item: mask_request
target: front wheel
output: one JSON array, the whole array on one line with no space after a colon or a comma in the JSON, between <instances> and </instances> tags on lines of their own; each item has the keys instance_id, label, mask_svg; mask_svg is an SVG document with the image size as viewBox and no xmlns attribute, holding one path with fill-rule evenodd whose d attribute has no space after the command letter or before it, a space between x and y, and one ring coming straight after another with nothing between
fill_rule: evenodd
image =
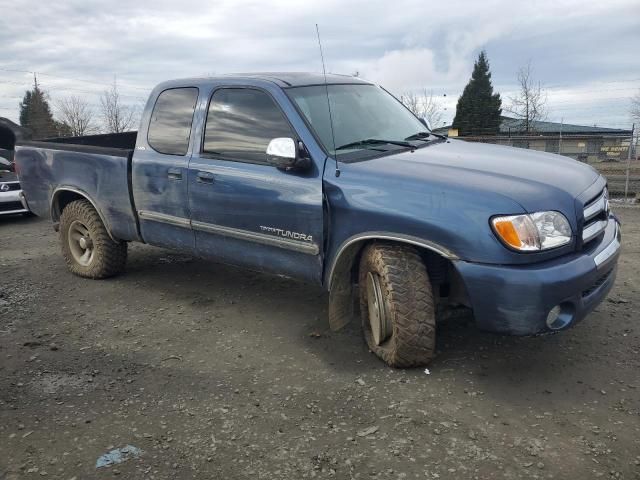
<instances>
[{"instance_id":1,"label":"front wheel","mask_svg":"<svg viewBox=\"0 0 640 480\"><path fill-rule=\"evenodd\" d=\"M85 278L100 279L110 277L122 272L125 268L127 256L127 244L123 242L117 242L112 239L97 212L88 200L77 200L68 204L64 209L60 218L60 236L62 251L67 266L72 273Z\"/></svg>"},{"instance_id":2,"label":"front wheel","mask_svg":"<svg viewBox=\"0 0 640 480\"><path fill-rule=\"evenodd\" d=\"M386 243L373 243L366 247L361 258L359 276L360 306L364 336L369 349L392 367L401 368L414 367L428 364L435 356L435 335L436 327L433 297L430 282L425 265L415 249L409 246Z\"/></svg>"}]
</instances>

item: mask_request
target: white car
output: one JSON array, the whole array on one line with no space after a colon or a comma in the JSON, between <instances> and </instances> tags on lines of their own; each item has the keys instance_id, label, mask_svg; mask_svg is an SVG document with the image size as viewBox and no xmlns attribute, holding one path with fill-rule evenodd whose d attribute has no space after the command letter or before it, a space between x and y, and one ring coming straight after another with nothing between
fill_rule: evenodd
<instances>
[{"instance_id":1,"label":"white car","mask_svg":"<svg viewBox=\"0 0 640 480\"><path fill-rule=\"evenodd\" d=\"M29 210L18 180L13 168L13 164L0 156L0 216L4 215L19 214L28 214Z\"/></svg>"}]
</instances>

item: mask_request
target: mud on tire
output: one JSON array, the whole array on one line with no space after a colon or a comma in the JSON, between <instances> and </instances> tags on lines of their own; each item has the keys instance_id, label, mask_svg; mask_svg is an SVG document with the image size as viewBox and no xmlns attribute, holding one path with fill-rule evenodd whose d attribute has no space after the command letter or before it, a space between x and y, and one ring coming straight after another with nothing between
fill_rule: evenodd
<instances>
[{"instance_id":1,"label":"mud on tire","mask_svg":"<svg viewBox=\"0 0 640 480\"><path fill-rule=\"evenodd\" d=\"M100 279L116 275L124 270L127 258L127 242L115 242L109 235L100 217L89 201L85 200L77 200L68 204L63 211L60 218L60 237L63 256L69 270L76 275L87 278ZM70 240L70 236L77 238L79 229L83 229L87 231L93 251L82 263L77 258L78 246L73 246ZM73 251L74 247L76 252L75 257Z\"/></svg>"},{"instance_id":2,"label":"mud on tire","mask_svg":"<svg viewBox=\"0 0 640 480\"><path fill-rule=\"evenodd\" d=\"M392 367L403 368L427 365L435 356L435 333L436 329L434 305L431 286L425 265L415 249L409 246L378 242L366 246L361 258L359 274L360 306L364 338L370 350ZM367 279L370 272L379 277L379 285L391 330L391 335L379 345L375 343L369 316L368 288Z\"/></svg>"}]
</instances>

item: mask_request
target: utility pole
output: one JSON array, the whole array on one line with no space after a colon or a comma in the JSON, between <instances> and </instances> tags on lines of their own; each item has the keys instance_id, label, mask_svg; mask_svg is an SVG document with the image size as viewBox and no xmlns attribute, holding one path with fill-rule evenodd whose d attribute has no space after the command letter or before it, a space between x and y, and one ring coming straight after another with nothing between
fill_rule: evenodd
<instances>
[{"instance_id":1,"label":"utility pole","mask_svg":"<svg viewBox=\"0 0 640 480\"><path fill-rule=\"evenodd\" d=\"M635 128L635 124L636 123L632 124L631 136L629 141L628 154L626 174L625 185L625 191L624 196L626 202L627 199L629 182L629 178L631 162L631 155L633 144Z\"/></svg>"},{"instance_id":2,"label":"utility pole","mask_svg":"<svg viewBox=\"0 0 640 480\"><path fill-rule=\"evenodd\" d=\"M558 154L561 154L562 150L562 138L563 120L563 116L561 119L559 141L559 145Z\"/></svg>"}]
</instances>

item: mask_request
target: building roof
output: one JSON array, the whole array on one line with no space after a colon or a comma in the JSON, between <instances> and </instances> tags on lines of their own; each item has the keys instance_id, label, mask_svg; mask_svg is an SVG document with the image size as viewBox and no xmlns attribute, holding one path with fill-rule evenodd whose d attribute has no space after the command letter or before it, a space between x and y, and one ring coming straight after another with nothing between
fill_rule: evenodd
<instances>
[{"instance_id":1,"label":"building roof","mask_svg":"<svg viewBox=\"0 0 640 480\"><path fill-rule=\"evenodd\" d=\"M531 125L529 134L538 135L559 135L561 131L563 135L631 135L631 130L609 128L605 127L577 125L573 124L543 121L534 121ZM502 116L502 121L500 127L499 134L504 135L515 134L515 135L524 133L524 129L522 120L510 117ZM434 133L446 133L451 127L450 125L435 129Z\"/></svg>"},{"instance_id":2,"label":"building roof","mask_svg":"<svg viewBox=\"0 0 640 480\"><path fill-rule=\"evenodd\" d=\"M565 134L631 134L631 130L617 129L594 126L585 126L572 124L542 121L533 121L529 130L539 134L558 134L561 132ZM500 128L500 133L517 133L523 131L523 125L522 120L504 116L502 116L502 121Z\"/></svg>"}]
</instances>

